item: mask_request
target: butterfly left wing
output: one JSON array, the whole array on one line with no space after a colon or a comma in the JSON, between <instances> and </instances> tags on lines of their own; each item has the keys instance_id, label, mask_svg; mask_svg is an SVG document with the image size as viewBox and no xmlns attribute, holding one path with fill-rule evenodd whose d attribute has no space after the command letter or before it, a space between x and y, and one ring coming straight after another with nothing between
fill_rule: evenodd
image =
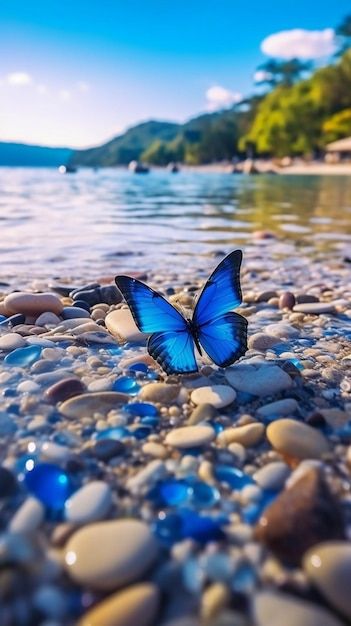
<instances>
[{"instance_id":1,"label":"butterfly left wing","mask_svg":"<svg viewBox=\"0 0 351 626\"><path fill-rule=\"evenodd\" d=\"M187 323L183 316L164 298L155 291L137 279L126 276L117 276L115 279L116 285L123 295L130 309L134 319L140 331L148 334L163 331L185 331L187 327Z\"/></svg>"},{"instance_id":2,"label":"butterfly left wing","mask_svg":"<svg viewBox=\"0 0 351 626\"><path fill-rule=\"evenodd\" d=\"M200 294L195 307L193 317L193 321L196 326L200 326L221 315L230 311L240 305L242 298L240 283L240 270L242 259L242 254L241 250L235 250L224 258L211 275L205 285Z\"/></svg>"},{"instance_id":3,"label":"butterfly left wing","mask_svg":"<svg viewBox=\"0 0 351 626\"><path fill-rule=\"evenodd\" d=\"M207 354L215 364L221 367L226 367L232 364L243 355L247 350L247 321L244 317L233 312L228 312L209 321L199 327L197 336L201 345Z\"/></svg>"},{"instance_id":4,"label":"butterfly left wing","mask_svg":"<svg viewBox=\"0 0 351 626\"><path fill-rule=\"evenodd\" d=\"M198 371L197 365L194 352L194 341L188 329L182 331L169 331L156 333L152 334L148 341L148 352L161 366L167 374L186 374Z\"/></svg>"}]
</instances>

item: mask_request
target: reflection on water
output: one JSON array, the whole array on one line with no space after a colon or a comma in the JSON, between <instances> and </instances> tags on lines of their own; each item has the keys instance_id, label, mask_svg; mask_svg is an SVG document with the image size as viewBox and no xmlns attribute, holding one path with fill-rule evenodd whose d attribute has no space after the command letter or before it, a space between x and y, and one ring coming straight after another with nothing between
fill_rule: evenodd
<instances>
[{"instance_id":1,"label":"reflection on water","mask_svg":"<svg viewBox=\"0 0 351 626\"><path fill-rule=\"evenodd\" d=\"M307 253L338 251L351 242L351 178L332 176L262 176L253 177L213 174L153 172L147 176L138 176L118 170L82 171L73 176L61 176L54 170L0 168L0 212L1 234L0 247L3 277L37 277L68 276L90 278L123 270L157 268L176 262L178 269L189 267L189 256L195 255L193 264L206 266L210 255L219 250L228 251L237 245L244 246L252 242L252 231L264 229L274 231L282 241L282 252L290 249L283 242L296 244Z\"/></svg>"}]
</instances>

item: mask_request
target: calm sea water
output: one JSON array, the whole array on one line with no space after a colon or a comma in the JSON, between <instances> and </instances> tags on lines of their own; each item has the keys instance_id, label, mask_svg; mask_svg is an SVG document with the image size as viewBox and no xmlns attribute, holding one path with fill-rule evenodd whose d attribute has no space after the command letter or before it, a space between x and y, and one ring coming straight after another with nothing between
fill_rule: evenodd
<instances>
[{"instance_id":1,"label":"calm sea water","mask_svg":"<svg viewBox=\"0 0 351 626\"><path fill-rule=\"evenodd\" d=\"M277 234L281 243L282 254L288 254L294 243L305 254L345 254L351 248L351 177L285 176L263 176L251 177L220 174L154 172L143 176L115 170L81 171L74 175L62 176L54 169L34 169L0 168L1 279L16 278L19 284L33 278L71 277L87 280L128 270L161 269L166 266L189 272L192 267L208 267L214 253L252 245L252 231L267 229Z\"/></svg>"}]
</instances>

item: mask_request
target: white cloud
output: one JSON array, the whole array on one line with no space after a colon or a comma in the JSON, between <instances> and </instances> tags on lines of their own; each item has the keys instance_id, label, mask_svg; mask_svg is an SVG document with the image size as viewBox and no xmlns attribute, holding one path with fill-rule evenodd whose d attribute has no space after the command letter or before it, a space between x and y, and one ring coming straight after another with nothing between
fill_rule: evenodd
<instances>
[{"instance_id":1,"label":"white cloud","mask_svg":"<svg viewBox=\"0 0 351 626\"><path fill-rule=\"evenodd\" d=\"M308 59L315 59L328 56L334 53L336 48L334 29L328 28L320 31L313 31L301 29L295 29L279 32L271 35L264 39L261 45L261 49L267 56L289 59L293 58Z\"/></svg>"},{"instance_id":2,"label":"white cloud","mask_svg":"<svg viewBox=\"0 0 351 626\"><path fill-rule=\"evenodd\" d=\"M67 101L71 100L71 93L69 90L65 89L61 89L58 93L59 99L64 102L69 102Z\"/></svg>"},{"instance_id":3,"label":"white cloud","mask_svg":"<svg viewBox=\"0 0 351 626\"><path fill-rule=\"evenodd\" d=\"M84 93L90 91L90 84L84 81L78 81L77 84L77 88L79 92Z\"/></svg>"},{"instance_id":4,"label":"white cloud","mask_svg":"<svg viewBox=\"0 0 351 626\"><path fill-rule=\"evenodd\" d=\"M8 74L6 77L6 80L9 85L14 86L24 86L28 85L32 83L32 79L31 75L26 72L19 71Z\"/></svg>"},{"instance_id":5,"label":"white cloud","mask_svg":"<svg viewBox=\"0 0 351 626\"><path fill-rule=\"evenodd\" d=\"M42 95L46 95L48 92L48 88L43 84L39 84L36 86L36 90L38 94Z\"/></svg>"},{"instance_id":6,"label":"white cloud","mask_svg":"<svg viewBox=\"0 0 351 626\"><path fill-rule=\"evenodd\" d=\"M206 92L207 108L212 111L229 107L236 103L240 102L243 97L241 93L231 91L219 85L212 85Z\"/></svg>"}]
</instances>

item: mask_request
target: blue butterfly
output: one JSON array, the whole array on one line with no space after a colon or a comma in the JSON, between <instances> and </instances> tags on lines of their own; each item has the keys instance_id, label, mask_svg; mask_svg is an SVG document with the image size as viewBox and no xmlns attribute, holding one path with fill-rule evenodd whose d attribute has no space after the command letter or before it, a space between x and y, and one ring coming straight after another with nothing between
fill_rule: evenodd
<instances>
[{"instance_id":1,"label":"blue butterfly","mask_svg":"<svg viewBox=\"0 0 351 626\"><path fill-rule=\"evenodd\" d=\"M197 300L193 313L192 319L187 319L162 296L137 279L126 276L116 276L115 282L128 304L134 319L140 331L151 335L148 340L148 352L161 366L167 374L184 374L198 371L194 350L195 345L202 356L201 346L215 364L221 367L229 366L247 351L247 320L242 316L230 311L241 304L240 269L243 253L239 250L235 250L223 259L208 279Z\"/></svg>"}]
</instances>

